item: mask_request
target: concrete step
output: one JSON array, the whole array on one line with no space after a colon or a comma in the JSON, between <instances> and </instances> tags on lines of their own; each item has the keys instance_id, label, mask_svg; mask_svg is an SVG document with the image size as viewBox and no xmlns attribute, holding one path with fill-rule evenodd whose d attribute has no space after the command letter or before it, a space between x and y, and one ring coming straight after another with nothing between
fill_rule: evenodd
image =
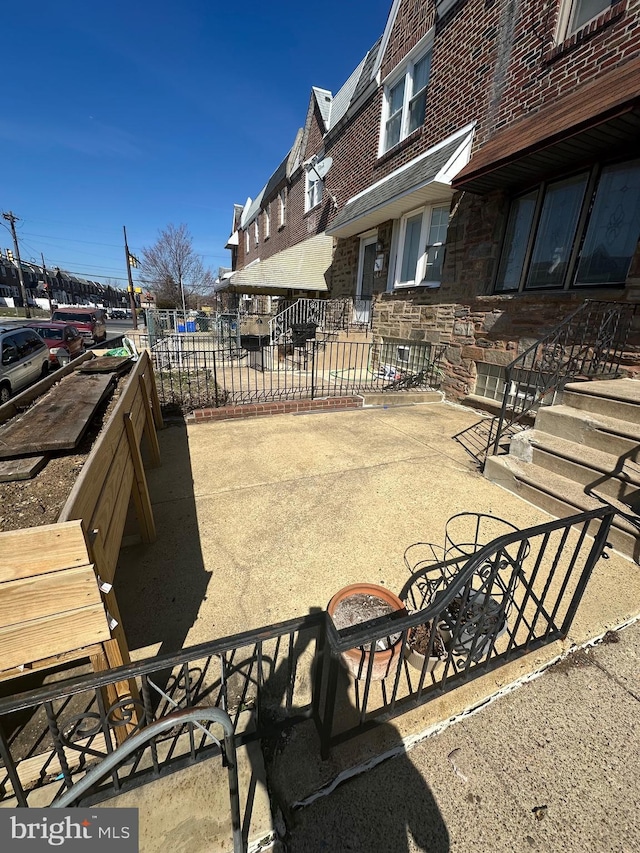
<instances>
[{"instance_id":1,"label":"concrete step","mask_svg":"<svg viewBox=\"0 0 640 853\"><path fill-rule=\"evenodd\" d=\"M536 429L619 457L623 456L632 461L640 462L640 418L635 422L584 412L563 404L540 408L536 420Z\"/></svg>"},{"instance_id":2,"label":"concrete step","mask_svg":"<svg viewBox=\"0 0 640 853\"><path fill-rule=\"evenodd\" d=\"M608 417L617 418L637 424L640 419L640 381L632 379L620 379L616 380L600 380L568 383L565 387L562 400L563 405Z\"/></svg>"},{"instance_id":3,"label":"concrete step","mask_svg":"<svg viewBox=\"0 0 640 853\"><path fill-rule=\"evenodd\" d=\"M598 508L603 505L600 501L585 494L583 487L562 476L533 463L519 460L512 456L489 457L485 466L484 475L493 482L514 493L557 518L562 518L580 512ZM640 563L640 534L631 523L616 515L608 538L616 551Z\"/></svg>"},{"instance_id":4,"label":"concrete step","mask_svg":"<svg viewBox=\"0 0 640 853\"><path fill-rule=\"evenodd\" d=\"M628 502L630 506L636 510L640 509L640 464L603 451L581 445L573 441L551 435L539 429L523 431L511 439L510 454L523 462L531 462L586 487L590 486L605 495Z\"/></svg>"}]
</instances>

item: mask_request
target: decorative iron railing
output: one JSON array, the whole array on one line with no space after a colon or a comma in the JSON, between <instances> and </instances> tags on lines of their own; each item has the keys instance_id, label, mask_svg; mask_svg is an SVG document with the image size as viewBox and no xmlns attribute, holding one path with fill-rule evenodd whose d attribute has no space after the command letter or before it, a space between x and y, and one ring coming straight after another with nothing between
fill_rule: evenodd
<instances>
[{"instance_id":1,"label":"decorative iron railing","mask_svg":"<svg viewBox=\"0 0 640 853\"><path fill-rule=\"evenodd\" d=\"M520 531L494 517L463 512L449 521L443 546L420 543L407 549L405 560L411 574L399 595L407 609L338 632L325 611L317 610L302 617L103 672L78 676L0 700L0 802L24 807L56 800L73 787L78 777L116 752L118 745L164 719L176 722L165 734L135 745L132 762L110 766L108 776L83 795L78 804L89 805L220 753L206 723L184 726L174 713L198 707L221 708L231 719L236 745L277 735L285 729L311 719L320 733L321 756L327 758L331 747L545 645L566 637L596 562L604 554L614 508L605 507ZM355 702L340 657L356 652ZM414 630L422 626L425 640L418 662L410 654ZM493 536L495 522L511 531L483 545L486 530ZM135 683L138 695L121 693ZM386 655L381 672L376 654ZM110 706L107 696L122 696ZM461 534L460 522L469 523Z\"/></svg>"},{"instance_id":2,"label":"decorative iron railing","mask_svg":"<svg viewBox=\"0 0 640 853\"><path fill-rule=\"evenodd\" d=\"M374 343L307 338L304 334L280 344L265 343L259 336L240 336L241 346L216 347L215 342L181 336L165 337L152 351L160 404L178 406L185 411L201 408L285 400L340 396L404 390L437 389L441 386L443 374L440 366L445 347L411 341L378 344Z\"/></svg>"},{"instance_id":3,"label":"decorative iron railing","mask_svg":"<svg viewBox=\"0 0 640 853\"><path fill-rule=\"evenodd\" d=\"M500 415L490 426L487 444L487 454L495 455L505 450L503 443L504 438L529 422L539 407L550 403L568 382L582 378L614 378L619 375L622 358L637 309L636 304L593 301L587 300L554 329L515 358L505 369L505 387Z\"/></svg>"},{"instance_id":4,"label":"decorative iron railing","mask_svg":"<svg viewBox=\"0 0 640 853\"><path fill-rule=\"evenodd\" d=\"M323 758L328 757L331 747L394 717L547 644L566 637L595 564L604 553L613 512L609 506L597 510L503 535L473 553L467 546L449 548L422 542L423 551L409 566L411 574L400 595L407 609L338 632L331 620L327 620L319 717ZM340 658L348 655L353 669L354 653L359 664L355 686L355 708L350 699ZM417 655L411 654L417 628L422 635L422 645ZM379 654L386 655L384 678L379 679Z\"/></svg>"},{"instance_id":5,"label":"decorative iron railing","mask_svg":"<svg viewBox=\"0 0 640 853\"><path fill-rule=\"evenodd\" d=\"M289 305L269 321L269 332L272 343L283 343L290 339L292 330L297 326L314 326L325 332L334 332L354 328L371 329L373 317L373 303L371 299L354 299L350 298L334 299L313 299L301 298Z\"/></svg>"},{"instance_id":6,"label":"decorative iron railing","mask_svg":"<svg viewBox=\"0 0 640 853\"><path fill-rule=\"evenodd\" d=\"M135 752L134 761L112 767L109 775L77 802L85 806L133 788L208 757L220 756L220 749L207 724L185 725L173 719L175 712L197 707L218 708L229 714L237 747L313 716L310 662L317 658L324 634L324 613L320 611L302 617L100 673L80 676L0 700L0 801L24 806L48 804L72 788L80 775L112 755L120 744L153 724L171 717L175 724L163 737L155 737ZM121 685L136 683L139 696L128 695L110 705L107 696L122 695Z\"/></svg>"}]
</instances>

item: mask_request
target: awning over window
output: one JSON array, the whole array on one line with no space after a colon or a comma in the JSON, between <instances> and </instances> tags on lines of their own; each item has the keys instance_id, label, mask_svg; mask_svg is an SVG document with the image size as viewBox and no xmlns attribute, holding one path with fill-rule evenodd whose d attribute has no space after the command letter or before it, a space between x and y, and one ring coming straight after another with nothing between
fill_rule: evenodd
<instances>
[{"instance_id":1,"label":"awning over window","mask_svg":"<svg viewBox=\"0 0 640 853\"><path fill-rule=\"evenodd\" d=\"M254 263L245 268L234 273L229 280L227 290L243 293L260 293L276 295L285 295L289 292L299 290L317 292L324 292L328 291L327 274L332 262L333 248L333 238L323 233L282 251L263 261Z\"/></svg>"},{"instance_id":2,"label":"awning over window","mask_svg":"<svg viewBox=\"0 0 640 853\"><path fill-rule=\"evenodd\" d=\"M593 82L579 88L554 103L493 136L474 154L469 162L452 181L453 187L483 194L491 190L530 185L551 176L586 165L615 152L637 154L640 135L640 59L636 59L599 77Z\"/></svg>"},{"instance_id":3,"label":"awning over window","mask_svg":"<svg viewBox=\"0 0 640 853\"><path fill-rule=\"evenodd\" d=\"M449 200L452 196L451 179L468 160L473 130L467 127L390 174L348 201L327 229L327 234L343 238L366 231L387 220L396 219L411 210L427 204Z\"/></svg>"}]
</instances>

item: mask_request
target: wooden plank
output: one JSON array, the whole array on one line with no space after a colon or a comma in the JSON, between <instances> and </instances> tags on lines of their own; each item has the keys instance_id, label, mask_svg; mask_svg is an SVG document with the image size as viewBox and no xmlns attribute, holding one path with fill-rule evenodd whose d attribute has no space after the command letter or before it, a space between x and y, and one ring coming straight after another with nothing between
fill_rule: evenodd
<instances>
[{"instance_id":1,"label":"wooden plank","mask_svg":"<svg viewBox=\"0 0 640 853\"><path fill-rule=\"evenodd\" d=\"M115 710L109 715L112 722L119 721L121 725L114 726L115 737L118 744L122 743L136 728L140 718L140 709L138 705L129 704L124 710ZM117 703L124 700L141 701L135 678L129 681L121 681L107 685L103 690L106 707L111 708ZM95 672L104 671L117 668L125 663L119 644L114 639L104 643L102 647L102 654L91 657L91 662Z\"/></svg>"},{"instance_id":2,"label":"wooden plank","mask_svg":"<svg viewBox=\"0 0 640 853\"><path fill-rule=\"evenodd\" d=\"M30 783L42 780L45 776L50 778L58 776L62 772L62 768L58 755L51 750L25 759L17 764L18 776L23 787L29 787ZM77 748L64 747L64 751L68 765L72 772L79 770L88 757L91 762L98 760L91 756L83 756ZM100 733L92 737L81 739L76 742L76 747L81 748L87 746L98 752L106 754L107 752L104 734ZM0 777L0 781L8 794L14 791L6 771L2 770ZM56 789L60 787L60 782L56 782Z\"/></svg>"},{"instance_id":3,"label":"wooden plank","mask_svg":"<svg viewBox=\"0 0 640 853\"><path fill-rule=\"evenodd\" d=\"M100 403L113 391L115 378L112 374L104 376L83 375L75 373L56 386L43 398L21 416L0 428L0 459L51 451L68 450L75 448L80 441Z\"/></svg>"},{"instance_id":4,"label":"wooden plank","mask_svg":"<svg viewBox=\"0 0 640 853\"><path fill-rule=\"evenodd\" d=\"M109 530L105 547L105 553L107 564L115 575L128 513L129 504L134 480L133 464L129 458L127 467L123 478L122 497L114 508L113 514L109 522Z\"/></svg>"},{"instance_id":5,"label":"wooden plank","mask_svg":"<svg viewBox=\"0 0 640 853\"><path fill-rule=\"evenodd\" d=\"M31 479L44 467L49 457L44 455L39 455L0 461L0 482L8 482Z\"/></svg>"},{"instance_id":6,"label":"wooden plank","mask_svg":"<svg viewBox=\"0 0 640 853\"><path fill-rule=\"evenodd\" d=\"M139 380L145 416L145 420L144 433L146 434L151 460L150 465L157 468L161 462L159 445L150 401L148 396L146 383L144 375L140 375Z\"/></svg>"},{"instance_id":7,"label":"wooden plank","mask_svg":"<svg viewBox=\"0 0 640 853\"><path fill-rule=\"evenodd\" d=\"M127 356L109 356L103 355L81 366L77 371L82 374L93 373L107 373L114 372L120 375L130 370L133 365L131 358Z\"/></svg>"},{"instance_id":8,"label":"wooden plank","mask_svg":"<svg viewBox=\"0 0 640 853\"><path fill-rule=\"evenodd\" d=\"M157 388L155 373L151 364L150 363L148 371L145 373L145 377L148 377L150 385L150 393L153 412L156 428L157 430L164 428L164 424Z\"/></svg>"},{"instance_id":9,"label":"wooden plank","mask_svg":"<svg viewBox=\"0 0 640 853\"><path fill-rule=\"evenodd\" d=\"M130 415L125 415L125 427L127 432L134 471L134 480L132 493L141 530L142 542L149 543L155 541L156 534L152 508L139 446L135 434L133 423Z\"/></svg>"},{"instance_id":10,"label":"wooden plank","mask_svg":"<svg viewBox=\"0 0 640 853\"><path fill-rule=\"evenodd\" d=\"M73 567L87 565L90 561L81 524L78 520L61 523L0 533L0 582L29 577L35 575L63 570Z\"/></svg>"},{"instance_id":11,"label":"wooden plank","mask_svg":"<svg viewBox=\"0 0 640 853\"><path fill-rule=\"evenodd\" d=\"M100 644L73 650L62 654L56 655L28 663L23 666L0 671L0 682L21 677L31 673L56 667L66 663L89 658L93 655L99 653L102 647Z\"/></svg>"},{"instance_id":12,"label":"wooden plank","mask_svg":"<svg viewBox=\"0 0 640 853\"><path fill-rule=\"evenodd\" d=\"M83 518L87 520L91 510L87 511L88 506L95 506L96 488L100 489L104 471L108 469L110 462L106 463L105 457L117 447L124 429L122 416L129 411L139 390L136 377L149 365L149 357L145 350L128 377L119 399L111 415L107 428L102 431L92 450L91 457L83 468L61 512L60 521Z\"/></svg>"},{"instance_id":13,"label":"wooden plank","mask_svg":"<svg viewBox=\"0 0 640 853\"><path fill-rule=\"evenodd\" d=\"M0 659L3 669L7 669L47 657L103 642L111 638L104 606L100 604L61 613L12 626L0 627Z\"/></svg>"},{"instance_id":14,"label":"wooden plank","mask_svg":"<svg viewBox=\"0 0 640 853\"><path fill-rule=\"evenodd\" d=\"M67 611L102 603L93 566L89 565L0 584L0 625L8 626L53 615L62 611Z\"/></svg>"},{"instance_id":15,"label":"wooden plank","mask_svg":"<svg viewBox=\"0 0 640 853\"><path fill-rule=\"evenodd\" d=\"M0 424L5 423L19 413L21 408L25 408L47 391L64 377L74 372L82 362L95 358L94 351L87 351L68 364L52 372L48 376L11 398L9 402L0 407Z\"/></svg>"}]
</instances>

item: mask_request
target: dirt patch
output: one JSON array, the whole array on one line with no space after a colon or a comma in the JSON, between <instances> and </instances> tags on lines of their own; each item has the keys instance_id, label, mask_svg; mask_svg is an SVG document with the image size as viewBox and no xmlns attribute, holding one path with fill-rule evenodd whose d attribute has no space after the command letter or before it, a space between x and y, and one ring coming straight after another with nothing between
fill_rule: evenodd
<instances>
[{"instance_id":1,"label":"dirt patch","mask_svg":"<svg viewBox=\"0 0 640 853\"><path fill-rule=\"evenodd\" d=\"M118 400L126 377L120 377L117 382L113 394L99 406L79 445L73 452L52 455L43 469L33 478L29 480L0 483L0 532L40 526L57 522L62 509L85 463L87 458L103 427L106 423Z\"/></svg>"}]
</instances>

